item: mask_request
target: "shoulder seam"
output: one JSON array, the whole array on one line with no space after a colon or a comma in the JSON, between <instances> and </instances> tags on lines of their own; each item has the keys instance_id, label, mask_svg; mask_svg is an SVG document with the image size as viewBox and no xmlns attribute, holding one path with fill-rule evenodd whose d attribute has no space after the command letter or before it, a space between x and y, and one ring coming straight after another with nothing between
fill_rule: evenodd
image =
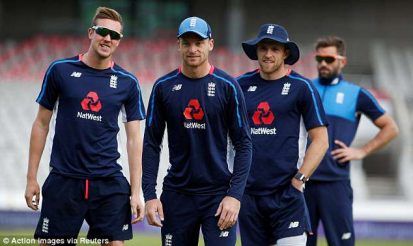
<instances>
[{"instance_id":1,"label":"shoulder seam","mask_svg":"<svg viewBox=\"0 0 413 246\"><path fill-rule=\"evenodd\" d=\"M144 118L144 113L142 111L141 99L142 95L139 83L139 81L136 76L126 71L125 72L118 70L114 69L116 68L111 67L111 70L122 75L126 76L130 78L135 82L137 89L139 93L139 97L140 97L138 101L138 105L139 111L141 118Z\"/></svg>"},{"instance_id":2,"label":"shoulder seam","mask_svg":"<svg viewBox=\"0 0 413 246\"><path fill-rule=\"evenodd\" d=\"M149 101L149 104L148 108L150 107L151 109L150 114L148 118L148 126L151 126L153 117L154 102L156 91L156 87L160 84L166 81L175 77L179 74L179 71L175 71L177 72L173 75L166 77L162 79L158 80L154 83L152 91L153 91L153 94Z\"/></svg>"},{"instance_id":3,"label":"shoulder seam","mask_svg":"<svg viewBox=\"0 0 413 246\"><path fill-rule=\"evenodd\" d=\"M314 105L316 109L317 119L318 117L319 122L321 125L325 125L325 123L321 120L321 116L320 116L317 102L315 97L313 88L311 86L308 81L302 78L290 75L288 75L288 77L302 81L303 81L310 90Z\"/></svg>"},{"instance_id":4,"label":"shoulder seam","mask_svg":"<svg viewBox=\"0 0 413 246\"><path fill-rule=\"evenodd\" d=\"M236 77L236 81L237 80L244 78L252 77L253 76L259 72L258 68L257 70L243 74L243 75Z\"/></svg>"},{"instance_id":5,"label":"shoulder seam","mask_svg":"<svg viewBox=\"0 0 413 246\"><path fill-rule=\"evenodd\" d=\"M73 60L69 58L70 59L63 59L52 62L48 69L46 71L45 80L43 84L41 92L38 97L37 96L36 102L39 102L43 96L44 95L50 72L55 65L62 63L72 63L81 61L79 59L75 60Z\"/></svg>"},{"instance_id":6,"label":"shoulder seam","mask_svg":"<svg viewBox=\"0 0 413 246\"><path fill-rule=\"evenodd\" d=\"M234 91L234 96L236 104L236 110L238 123L239 127L242 127L242 123L240 115L239 108L238 94L236 88L234 84L235 81L231 81L227 79L217 75L213 73L212 76L216 77L217 78L222 80L230 85Z\"/></svg>"}]
</instances>

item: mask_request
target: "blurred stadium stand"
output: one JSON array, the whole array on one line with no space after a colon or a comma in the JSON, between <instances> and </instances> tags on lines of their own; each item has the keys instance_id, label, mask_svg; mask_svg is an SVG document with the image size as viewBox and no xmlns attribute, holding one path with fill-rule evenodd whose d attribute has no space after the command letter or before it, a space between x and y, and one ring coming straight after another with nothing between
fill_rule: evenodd
<instances>
[{"instance_id":1,"label":"blurred stadium stand","mask_svg":"<svg viewBox=\"0 0 413 246\"><path fill-rule=\"evenodd\" d=\"M212 26L216 40L216 47L211 56L213 64L236 76L256 68L256 64L248 59L241 51L240 41L254 36L257 28L262 23L275 22L286 26L293 40L298 41L302 55L294 69L310 78L317 76L313 59L312 44L317 37L330 34L342 36L347 42L349 63L345 70L345 78L366 87L378 97L381 105L395 118L400 127L401 135L387 147L362 161L352 163L352 183L355 199L354 210L357 234L382 236L382 222L401 222L389 234L404 238L413 237L413 122L413 29L408 29L406 25L413 22L413 16L409 12L413 7L413 2L398 0L337 1L333 0L303 1L266 1L262 3L240 0L209 1L209 8L205 9L203 1L102 1L92 0L44 1L0 0L0 44L0 137L0 160L2 177L0 181L0 228L14 224L5 215L15 217L18 225L26 223L31 229L35 220L26 221L25 217L32 213L21 213L27 210L24 197L30 129L37 110L36 98L47 66L54 60L74 56L87 50L89 44L85 32L96 5L107 5L118 9L125 15L127 36L120 45L115 58L116 63L135 74L140 81L146 105L154 81L162 75L178 67L180 62L174 37L175 29L183 18L189 15L196 15L206 18ZM362 118L355 142L356 147L362 145L378 132L370 121ZM48 172L48 150L46 146L39 170L39 183L42 184ZM158 186L162 184L168 162L168 144L164 144ZM128 169L124 158L125 175L128 176ZM30 9L40 9L40 16ZM32 21L31 25L27 25L27 20Z\"/></svg>"}]
</instances>

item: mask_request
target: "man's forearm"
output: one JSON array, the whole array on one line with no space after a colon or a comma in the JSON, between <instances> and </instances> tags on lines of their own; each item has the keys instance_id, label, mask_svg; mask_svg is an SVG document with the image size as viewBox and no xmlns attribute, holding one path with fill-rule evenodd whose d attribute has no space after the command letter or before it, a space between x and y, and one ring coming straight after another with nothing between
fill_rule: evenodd
<instances>
[{"instance_id":1,"label":"man's forearm","mask_svg":"<svg viewBox=\"0 0 413 246\"><path fill-rule=\"evenodd\" d=\"M361 148L366 154L366 156L378 150L383 147L387 144L397 136L399 132L398 128L395 122L394 122L391 118L388 123L384 125L373 139L371 140Z\"/></svg>"},{"instance_id":2,"label":"man's forearm","mask_svg":"<svg viewBox=\"0 0 413 246\"><path fill-rule=\"evenodd\" d=\"M328 148L328 137L326 127L318 127L320 128L309 130L314 132L309 134L312 141L307 150L304 158L303 165L299 168L300 172L304 174L306 177L310 177L316 169L323 158Z\"/></svg>"},{"instance_id":3,"label":"man's forearm","mask_svg":"<svg viewBox=\"0 0 413 246\"><path fill-rule=\"evenodd\" d=\"M141 185L142 168L141 164L142 158L141 159L142 153L142 145L140 140L138 139L134 139L132 140L128 140L127 143L128 160L129 164L130 177L131 191L132 195L140 195Z\"/></svg>"},{"instance_id":4,"label":"man's forearm","mask_svg":"<svg viewBox=\"0 0 413 246\"><path fill-rule=\"evenodd\" d=\"M38 122L36 120L33 124L31 134L30 140L29 155L28 167L27 176L27 180L32 180L37 178L37 174L42 153L44 149L49 128L48 125L44 126Z\"/></svg>"}]
</instances>

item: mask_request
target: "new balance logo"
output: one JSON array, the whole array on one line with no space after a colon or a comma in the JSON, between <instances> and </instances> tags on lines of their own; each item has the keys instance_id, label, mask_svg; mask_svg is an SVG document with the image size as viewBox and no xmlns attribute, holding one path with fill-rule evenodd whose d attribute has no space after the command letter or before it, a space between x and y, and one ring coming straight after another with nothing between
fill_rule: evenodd
<instances>
[{"instance_id":1,"label":"new balance logo","mask_svg":"<svg viewBox=\"0 0 413 246\"><path fill-rule=\"evenodd\" d=\"M257 86L250 86L247 91L250 92L255 92L257 88Z\"/></svg>"},{"instance_id":2,"label":"new balance logo","mask_svg":"<svg viewBox=\"0 0 413 246\"><path fill-rule=\"evenodd\" d=\"M348 232L347 233L343 233L341 240L342 239L343 240L347 240L351 238L352 233Z\"/></svg>"},{"instance_id":3,"label":"new balance logo","mask_svg":"<svg viewBox=\"0 0 413 246\"><path fill-rule=\"evenodd\" d=\"M182 84L177 84L173 86L172 91L177 91L181 90L182 86Z\"/></svg>"},{"instance_id":4,"label":"new balance logo","mask_svg":"<svg viewBox=\"0 0 413 246\"><path fill-rule=\"evenodd\" d=\"M44 218L43 221L42 228L42 232L47 233L48 233L49 218L48 220L48 218Z\"/></svg>"},{"instance_id":5,"label":"new balance logo","mask_svg":"<svg viewBox=\"0 0 413 246\"><path fill-rule=\"evenodd\" d=\"M115 88L116 90L117 86L117 81L118 77L114 75L111 75L110 80L110 86L111 88Z\"/></svg>"},{"instance_id":6,"label":"new balance logo","mask_svg":"<svg viewBox=\"0 0 413 246\"><path fill-rule=\"evenodd\" d=\"M219 237L228 237L229 235L229 231L221 231Z\"/></svg>"},{"instance_id":7,"label":"new balance logo","mask_svg":"<svg viewBox=\"0 0 413 246\"><path fill-rule=\"evenodd\" d=\"M129 225L128 224L124 224L126 225L123 225L122 231L127 231L129 229Z\"/></svg>"},{"instance_id":8,"label":"new balance logo","mask_svg":"<svg viewBox=\"0 0 413 246\"><path fill-rule=\"evenodd\" d=\"M267 30L267 34L273 34L274 27L275 26L271 25L269 26L268 26Z\"/></svg>"},{"instance_id":9,"label":"new balance logo","mask_svg":"<svg viewBox=\"0 0 413 246\"><path fill-rule=\"evenodd\" d=\"M284 83L283 89L282 90L281 95L288 95L289 93L289 92L291 85L290 83Z\"/></svg>"},{"instance_id":10,"label":"new balance logo","mask_svg":"<svg viewBox=\"0 0 413 246\"><path fill-rule=\"evenodd\" d=\"M299 226L299 222L297 221L293 222L291 222L288 228L290 229L291 228L297 228Z\"/></svg>"},{"instance_id":11,"label":"new balance logo","mask_svg":"<svg viewBox=\"0 0 413 246\"><path fill-rule=\"evenodd\" d=\"M81 77L82 73L80 72L74 72L69 76L74 77L78 78Z\"/></svg>"}]
</instances>

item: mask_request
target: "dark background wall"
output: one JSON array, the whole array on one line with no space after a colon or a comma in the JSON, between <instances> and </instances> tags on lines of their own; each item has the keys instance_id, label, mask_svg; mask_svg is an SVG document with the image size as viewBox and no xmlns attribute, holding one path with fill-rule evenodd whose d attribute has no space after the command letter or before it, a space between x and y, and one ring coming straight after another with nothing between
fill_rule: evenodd
<instances>
[{"instance_id":1,"label":"dark background wall","mask_svg":"<svg viewBox=\"0 0 413 246\"><path fill-rule=\"evenodd\" d=\"M240 53L240 41L254 37L260 24L267 23L277 23L286 27L290 34L291 39L297 42L301 47L310 47L319 36L335 34L341 36L347 41L349 62L347 70L356 73L370 73L369 49L373 42L380 40L391 46L405 47L413 44L413 29L410 25L413 21L413 16L410 12L413 8L413 1L393 0L308 0L282 1L212 0L208 1L202 0L160 0L154 1L134 0L67 0L63 1L51 0L36 1L10 0L0 0L0 39L20 39L41 33L52 34L67 34L84 35L97 6L105 5L117 9L124 17L126 26L125 30L126 34L143 38L173 37L181 20L187 16L196 15L206 19L212 27L217 46L225 45Z\"/></svg>"}]
</instances>

